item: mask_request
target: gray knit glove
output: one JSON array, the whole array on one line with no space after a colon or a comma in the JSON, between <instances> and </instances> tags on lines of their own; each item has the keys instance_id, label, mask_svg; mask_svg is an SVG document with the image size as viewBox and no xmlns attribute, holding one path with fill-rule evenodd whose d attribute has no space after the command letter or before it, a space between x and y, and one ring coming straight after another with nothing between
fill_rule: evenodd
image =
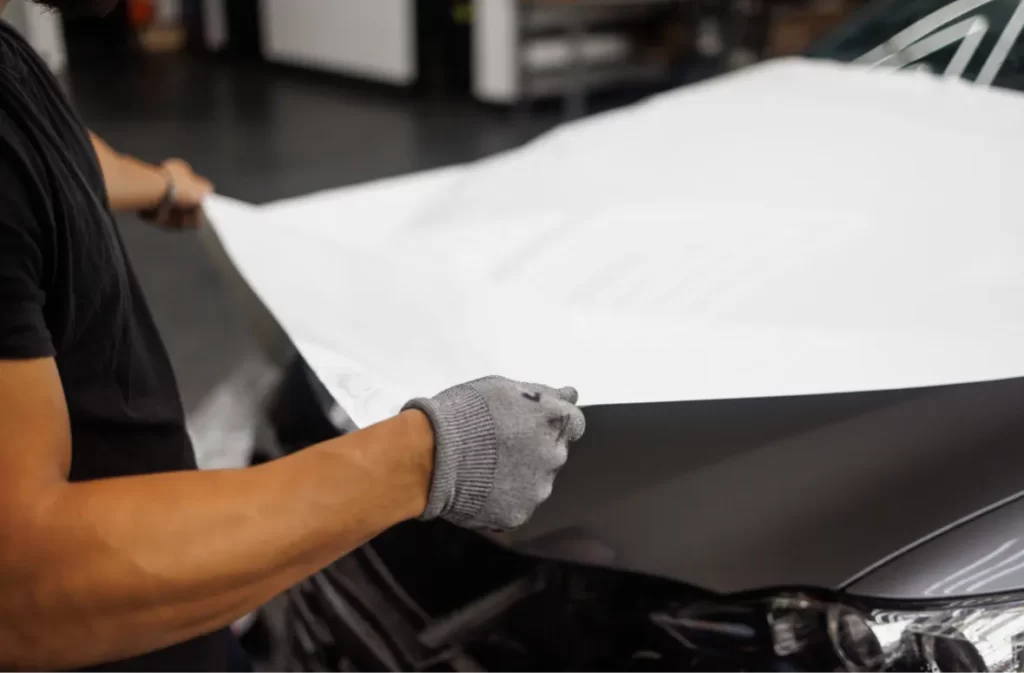
<instances>
[{"instance_id":1,"label":"gray knit glove","mask_svg":"<svg viewBox=\"0 0 1024 673\"><path fill-rule=\"evenodd\" d=\"M575 405L579 396L573 388L557 390L545 386L521 383L498 377L488 377L449 389L430 399L416 399L406 404L405 409L418 409L428 416L434 428L436 449L433 477L424 519L441 518L463 527L505 531L522 526L551 492L556 473L568 459L568 442L576 442L583 434L586 425L583 413Z\"/></svg>"}]
</instances>

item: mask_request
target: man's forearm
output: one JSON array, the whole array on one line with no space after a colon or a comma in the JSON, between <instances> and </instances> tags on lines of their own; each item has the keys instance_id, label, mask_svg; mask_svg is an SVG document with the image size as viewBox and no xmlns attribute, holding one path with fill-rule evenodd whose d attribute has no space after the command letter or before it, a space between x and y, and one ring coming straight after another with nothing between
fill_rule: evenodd
<instances>
[{"instance_id":1,"label":"man's forearm","mask_svg":"<svg viewBox=\"0 0 1024 673\"><path fill-rule=\"evenodd\" d=\"M19 544L0 546L0 669L21 668L61 669L85 666L148 652L221 628L389 527L423 513L433 464L433 436L429 420L418 412L406 412L395 419L265 465L244 470L178 473L60 485L40 496L40 505L8 536Z\"/></svg>"},{"instance_id":2,"label":"man's forearm","mask_svg":"<svg viewBox=\"0 0 1024 673\"><path fill-rule=\"evenodd\" d=\"M89 134L103 173L111 209L115 211L133 212L157 207L167 193L168 181L161 168L116 151L95 134Z\"/></svg>"}]
</instances>

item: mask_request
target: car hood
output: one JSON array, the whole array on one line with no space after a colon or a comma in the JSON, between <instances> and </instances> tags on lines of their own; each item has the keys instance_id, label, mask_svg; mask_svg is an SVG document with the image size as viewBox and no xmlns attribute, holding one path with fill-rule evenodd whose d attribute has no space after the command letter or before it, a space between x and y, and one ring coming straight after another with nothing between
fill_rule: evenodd
<instances>
[{"instance_id":1,"label":"car hood","mask_svg":"<svg viewBox=\"0 0 1024 673\"><path fill-rule=\"evenodd\" d=\"M729 592L787 585L810 585L836 589L896 554L999 501L1024 490L1024 416L1020 412L1024 379L889 392L588 408L588 429L557 481L554 494L525 528L501 538L504 544L540 557L599 565L675 579L716 591Z\"/></svg>"}]
</instances>

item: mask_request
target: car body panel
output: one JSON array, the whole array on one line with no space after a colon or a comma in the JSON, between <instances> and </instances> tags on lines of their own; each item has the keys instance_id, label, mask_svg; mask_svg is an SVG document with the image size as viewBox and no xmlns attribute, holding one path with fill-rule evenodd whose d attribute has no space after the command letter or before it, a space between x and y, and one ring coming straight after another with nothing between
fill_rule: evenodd
<instances>
[{"instance_id":1,"label":"car body panel","mask_svg":"<svg viewBox=\"0 0 1024 673\"><path fill-rule=\"evenodd\" d=\"M886 563L849 586L848 590L853 593L877 598L898 599L946 599L1018 591L1024 588L1024 498L1018 497L933 538Z\"/></svg>"},{"instance_id":2,"label":"car body panel","mask_svg":"<svg viewBox=\"0 0 1024 673\"><path fill-rule=\"evenodd\" d=\"M1003 500L1024 491L1024 416L1020 412L1024 379L913 391L591 409L588 436L576 447L552 497L525 528L507 537L506 543L537 556L601 565L674 579L719 592L736 592L790 584L839 588L882 562Z\"/></svg>"}]
</instances>

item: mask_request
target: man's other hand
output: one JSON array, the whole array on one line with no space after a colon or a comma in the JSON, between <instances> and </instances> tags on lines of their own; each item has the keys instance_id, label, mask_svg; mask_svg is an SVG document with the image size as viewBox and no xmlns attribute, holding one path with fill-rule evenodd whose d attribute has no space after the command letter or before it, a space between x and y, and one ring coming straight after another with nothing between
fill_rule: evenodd
<instances>
[{"instance_id":1,"label":"man's other hand","mask_svg":"<svg viewBox=\"0 0 1024 673\"><path fill-rule=\"evenodd\" d=\"M213 185L206 179L196 174L188 163L180 159L170 159L157 166L116 151L98 136L90 131L90 138L103 174L109 205L114 212L136 212L150 222L171 228L193 228L201 224L201 204L204 198L213 191Z\"/></svg>"},{"instance_id":2,"label":"man's other hand","mask_svg":"<svg viewBox=\"0 0 1024 673\"><path fill-rule=\"evenodd\" d=\"M189 163L179 158L173 158L166 161L161 165L175 185L175 192L172 204L177 208L184 209L195 209L200 206L204 198L214 190L211 182L205 178L196 174Z\"/></svg>"},{"instance_id":3,"label":"man's other hand","mask_svg":"<svg viewBox=\"0 0 1024 673\"><path fill-rule=\"evenodd\" d=\"M204 198L214 190L210 181L194 172L190 164L181 159L171 158L162 163L161 168L167 177L169 190L173 190L166 207L144 212L144 217L161 226L177 229L185 229L196 228L202 224L201 211L200 207Z\"/></svg>"}]
</instances>

